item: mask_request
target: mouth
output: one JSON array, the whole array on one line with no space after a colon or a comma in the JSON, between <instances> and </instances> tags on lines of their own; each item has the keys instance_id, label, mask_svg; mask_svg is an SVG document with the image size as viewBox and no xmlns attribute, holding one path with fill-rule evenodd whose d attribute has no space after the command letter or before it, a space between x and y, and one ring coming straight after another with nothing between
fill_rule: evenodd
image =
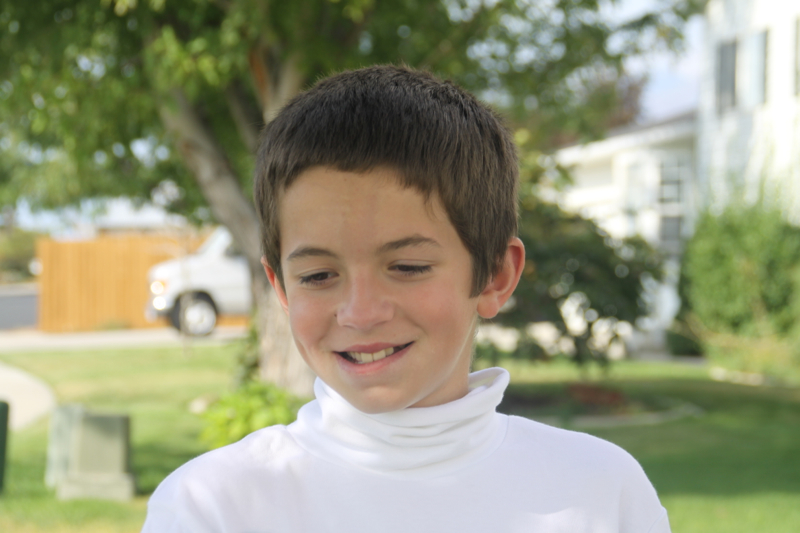
<instances>
[{"instance_id":1,"label":"mouth","mask_svg":"<svg viewBox=\"0 0 800 533\"><path fill-rule=\"evenodd\" d=\"M359 365L366 364L381 360L403 350L413 344L413 342L409 342L409 343L388 348L371 353L347 351L343 352L334 352L339 356L352 363Z\"/></svg>"}]
</instances>

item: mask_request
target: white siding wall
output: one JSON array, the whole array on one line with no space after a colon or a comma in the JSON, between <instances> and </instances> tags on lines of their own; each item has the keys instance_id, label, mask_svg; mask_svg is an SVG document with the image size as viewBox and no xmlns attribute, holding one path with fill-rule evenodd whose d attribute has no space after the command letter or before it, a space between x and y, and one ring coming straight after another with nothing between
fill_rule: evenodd
<instances>
[{"instance_id":1,"label":"white siding wall","mask_svg":"<svg viewBox=\"0 0 800 533\"><path fill-rule=\"evenodd\" d=\"M800 223L800 98L797 85L797 30L800 17L800 0L710 0L706 12L706 35L704 47L704 69L698 114L698 174L705 203L722 204L730 200L738 186L749 200L755 199L764 184L768 193L778 196L794 220ZM718 51L721 44L733 41L737 42L736 63L736 100L734 106L720 112L717 99ZM766 32L766 55L760 38Z\"/></svg>"},{"instance_id":2,"label":"white siding wall","mask_svg":"<svg viewBox=\"0 0 800 533\"><path fill-rule=\"evenodd\" d=\"M564 192L560 202L564 208L595 221L613 237L618 238L640 235L654 245L674 254L679 252L678 242L664 242L662 223L663 217L678 217L682 218L681 237L686 238L691 234L695 212L695 191L694 166L695 124L692 115L679 120L612 136L605 140L561 150L556 155L557 161L571 169L575 185ZM661 201L661 184L664 165L682 167L680 196L676 201L666 202Z\"/></svg>"},{"instance_id":3,"label":"white siding wall","mask_svg":"<svg viewBox=\"0 0 800 533\"><path fill-rule=\"evenodd\" d=\"M680 231L683 239L690 236L696 211L694 170L695 124L694 116L688 115L672 121L613 135L606 139L585 145L566 148L556 153L559 163L571 169L575 184L562 194L560 201L563 208L593 220L615 239L639 235L672 257L666 264L667 278L665 283L652 288L646 296L653 304L653 314L641 323L642 331L637 332L628 340L630 349L639 353L663 351L663 331L669 327L680 304L676 290L680 248L680 239L664 240L663 225L666 217L681 220ZM663 202L661 193L663 176L674 169L680 167L680 195L673 201Z\"/></svg>"}]
</instances>

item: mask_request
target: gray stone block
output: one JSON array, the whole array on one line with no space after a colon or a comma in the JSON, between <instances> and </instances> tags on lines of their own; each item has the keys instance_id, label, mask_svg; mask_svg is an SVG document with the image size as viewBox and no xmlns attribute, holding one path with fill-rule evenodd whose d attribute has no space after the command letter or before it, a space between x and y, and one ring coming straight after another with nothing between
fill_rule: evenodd
<instances>
[{"instance_id":1,"label":"gray stone block","mask_svg":"<svg viewBox=\"0 0 800 533\"><path fill-rule=\"evenodd\" d=\"M51 420L51 429L45 480L48 487L55 488L58 499L93 498L124 500L131 499L135 492L135 482L130 470L130 450L129 419L128 415L102 414L89 412L78 405L68 405L57 408Z\"/></svg>"},{"instance_id":2,"label":"gray stone block","mask_svg":"<svg viewBox=\"0 0 800 533\"><path fill-rule=\"evenodd\" d=\"M84 408L76 403L57 407L52 413L50 421L50 426L45 477L45 485L53 490L57 485L59 480L65 476L69 468L69 462L72 434L78 423L78 419L85 413Z\"/></svg>"},{"instance_id":3,"label":"gray stone block","mask_svg":"<svg viewBox=\"0 0 800 533\"><path fill-rule=\"evenodd\" d=\"M56 488L56 495L59 500L80 499L99 499L127 501L133 498L135 494L135 482L133 477L130 473L114 474L69 473L61 479Z\"/></svg>"}]
</instances>

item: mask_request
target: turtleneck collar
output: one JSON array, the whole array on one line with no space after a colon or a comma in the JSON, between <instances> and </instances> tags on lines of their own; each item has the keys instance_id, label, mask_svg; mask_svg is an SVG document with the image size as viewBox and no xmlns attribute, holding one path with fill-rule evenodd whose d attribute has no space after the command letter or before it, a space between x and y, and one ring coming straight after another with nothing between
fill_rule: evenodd
<instances>
[{"instance_id":1,"label":"turtleneck collar","mask_svg":"<svg viewBox=\"0 0 800 533\"><path fill-rule=\"evenodd\" d=\"M469 374L470 392L462 398L439 406L405 409L386 413L368 414L359 411L318 378L314 387L316 399L300 409L297 421L288 428L299 445L315 456L348 467L354 466L380 473L402 477L429 477L446 474L474 463L489 455L501 444L506 432L507 418L494 412L509 382L509 373L501 368L492 368Z\"/></svg>"}]
</instances>

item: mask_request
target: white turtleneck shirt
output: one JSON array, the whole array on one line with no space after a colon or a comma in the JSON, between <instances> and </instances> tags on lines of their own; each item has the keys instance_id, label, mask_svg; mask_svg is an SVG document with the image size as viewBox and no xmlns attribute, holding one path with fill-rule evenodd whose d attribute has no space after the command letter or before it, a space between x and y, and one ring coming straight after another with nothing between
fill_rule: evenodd
<instances>
[{"instance_id":1,"label":"white turtleneck shirt","mask_svg":"<svg viewBox=\"0 0 800 533\"><path fill-rule=\"evenodd\" d=\"M318 378L315 387L316 400L302 407L293 425L262 428L236 443L204 454L179 468L161 483L149 501L143 533L379 533L489 533L670 533L667 515L639 464L622 449L602 439L495 412L510 378L504 369L494 368L470 374L470 392L462 398L443 405L376 414L361 413Z\"/></svg>"}]
</instances>

